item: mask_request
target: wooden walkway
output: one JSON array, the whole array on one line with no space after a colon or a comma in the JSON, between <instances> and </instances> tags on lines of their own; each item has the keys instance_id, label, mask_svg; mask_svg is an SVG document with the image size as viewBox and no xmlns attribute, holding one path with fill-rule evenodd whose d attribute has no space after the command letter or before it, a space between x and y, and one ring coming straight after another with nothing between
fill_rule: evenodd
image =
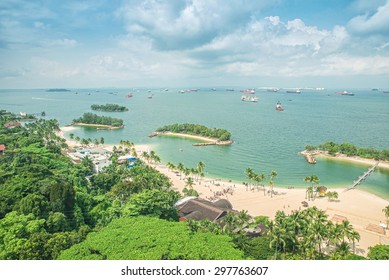
<instances>
[{"instance_id":1,"label":"wooden walkway","mask_svg":"<svg viewBox=\"0 0 389 280\"><path fill-rule=\"evenodd\" d=\"M346 191L353 189L363 181L368 176L375 170L379 163L378 161L377 163L368 169L368 171L367 171L355 181L354 181L352 186L347 189Z\"/></svg>"}]
</instances>

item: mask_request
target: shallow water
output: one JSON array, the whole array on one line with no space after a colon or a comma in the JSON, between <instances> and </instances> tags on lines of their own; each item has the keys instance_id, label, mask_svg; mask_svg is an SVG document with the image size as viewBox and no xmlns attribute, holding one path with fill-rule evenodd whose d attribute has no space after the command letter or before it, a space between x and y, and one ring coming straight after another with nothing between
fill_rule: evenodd
<instances>
[{"instance_id":1,"label":"shallow water","mask_svg":"<svg viewBox=\"0 0 389 280\"><path fill-rule=\"evenodd\" d=\"M248 180L243 173L247 167L253 168L256 172L268 174L274 169L278 174L274 181L276 186L308 186L303 180L308 175L315 174L319 177L321 185L330 187L350 186L354 180L368 169L368 165L341 162L329 159L319 159L316 165L310 165L299 153L308 144L316 145L325 141L348 142L361 146L388 149L389 129L389 95L378 91L364 90L351 90L356 96L343 96L334 94L338 89L319 91L304 91L300 94L288 93L284 91L273 93L257 90L258 103L242 102L240 91L231 92L219 87L216 91L206 89L182 94L176 89L163 90L154 89L149 92L145 89L134 90L109 88L111 89L74 89L70 92L47 92L43 90L0 90L0 107L16 113L21 112L33 113L46 112L46 118L57 118L61 125L66 125L86 112L91 112L90 105L97 104L114 103L127 106L130 111L121 113L109 113L97 112L97 114L123 118L126 126L123 130L103 131L90 128L81 128L72 132L82 138L97 138L104 137L106 143L118 143L122 138L137 143L151 144L164 163L169 161L174 163L183 162L185 166L195 167L201 159L206 165L206 175L218 178L231 179L238 182ZM196 140L171 137L146 137L157 128L167 124L186 123L202 124L212 128L224 128L230 131L235 144L229 146L192 147ZM359 187L389 199L389 170L376 169ZM276 101L281 102L285 110L281 112L275 110ZM131 98L123 98L130 90L135 95Z\"/></svg>"}]
</instances>

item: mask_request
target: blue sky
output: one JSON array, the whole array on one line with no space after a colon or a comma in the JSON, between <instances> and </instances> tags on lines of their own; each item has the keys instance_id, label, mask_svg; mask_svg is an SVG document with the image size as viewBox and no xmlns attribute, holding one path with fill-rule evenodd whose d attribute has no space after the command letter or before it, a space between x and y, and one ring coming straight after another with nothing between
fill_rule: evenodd
<instances>
[{"instance_id":1,"label":"blue sky","mask_svg":"<svg viewBox=\"0 0 389 280\"><path fill-rule=\"evenodd\" d=\"M122 0L65 1L43 0L0 0L0 88L97 87L161 87L222 86L333 87L372 87L389 88L389 0L229 0Z\"/></svg>"}]
</instances>

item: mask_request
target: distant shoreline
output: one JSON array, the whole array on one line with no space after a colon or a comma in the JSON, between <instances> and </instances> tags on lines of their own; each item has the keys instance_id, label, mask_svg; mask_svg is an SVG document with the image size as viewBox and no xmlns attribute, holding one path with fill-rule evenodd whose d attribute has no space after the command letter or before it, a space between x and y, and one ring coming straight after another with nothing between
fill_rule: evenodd
<instances>
[{"instance_id":1,"label":"distant shoreline","mask_svg":"<svg viewBox=\"0 0 389 280\"><path fill-rule=\"evenodd\" d=\"M360 163L368 165L373 165L377 163L378 163L378 167L389 169L389 162L385 161L378 161L374 159L360 158L362 157L354 156L348 156L343 154L337 153L336 155L332 155L328 154L328 151L321 150L317 150L309 151L305 150L300 153L300 154L304 155L308 160L309 157L309 159L317 157L321 157L331 159L342 161L346 161L356 163Z\"/></svg>"},{"instance_id":2,"label":"distant shoreline","mask_svg":"<svg viewBox=\"0 0 389 280\"><path fill-rule=\"evenodd\" d=\"M234 142L230 140L226 141L221 141L215 138L211 138L203 136L188 134L180 133L176 133L168 131L164 131L166 132L154 132L149 135L149 137L153 137L163 135L163 136L176 137L189 138L203 141L203 143L194 143L193 146L199 146L218 145L220 146L225 145L230 145Z\"/></svg>"}]
</instances>

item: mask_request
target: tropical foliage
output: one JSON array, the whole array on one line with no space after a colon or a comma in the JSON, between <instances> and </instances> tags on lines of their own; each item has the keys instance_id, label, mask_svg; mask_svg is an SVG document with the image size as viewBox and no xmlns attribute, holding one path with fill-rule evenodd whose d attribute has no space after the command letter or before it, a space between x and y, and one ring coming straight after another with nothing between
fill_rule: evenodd
<instances>
[{"instance_id":1,"label":"tropical foliage","mask_svg":"<svg viewBox=\"0 0 389 280\"><path fill-rule=\"evenodd\" d=\"M103 105L93 104L92 106L91 104L91 109L97 111L117 112L121 112L128 111L128 108L124 106L121 106L117 104L107 104Z\"/></svg>"},{"instance_id":2,"label":"tropical foliage","mask_svg":"<svg viewBox=\"0 0 389 280\"><path fill-rule=\"evenodd\" d=\"M225 141L230 140L231 136L231 133L224 129L215 128L213 129L207 127L203 125L195 124L183 123L185 124L178 124L166 125L157 129L156 131L159 132L167 132L180 133L194 135L198 135L206 137L218 139L220 141Z\"/></svg>"},{"instance_id":3,"label":"tropical foliage","mask_svg":"<svg viewBox=\"0 0 389 280\"><path fill-rule=\"evenodd\" d=\"M59 256L59 259L74 260L106 259L111 260L187 260L233 260L244 259L244 255L240 250L236 249L229 236L225 235L219 235L209 232L192 232L185 223L172 222L150 217L140 216L132 218L124 218L116 219L98 233L90 234L84 242L80 243L65 251Z\"/></svg>"}]
</instances>

